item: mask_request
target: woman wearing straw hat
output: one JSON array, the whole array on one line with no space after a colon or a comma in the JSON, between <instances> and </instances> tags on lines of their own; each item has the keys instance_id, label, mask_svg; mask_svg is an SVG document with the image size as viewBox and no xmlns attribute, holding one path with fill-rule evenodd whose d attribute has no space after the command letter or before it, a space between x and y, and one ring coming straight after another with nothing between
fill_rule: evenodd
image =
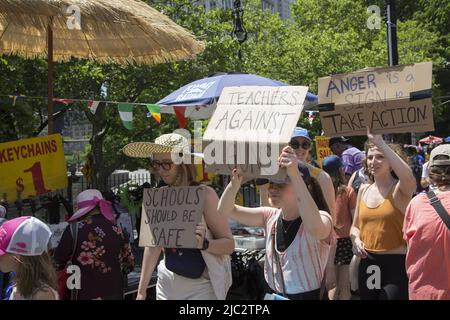
<instances>
[{"instance_id":1,"label":"woman wearing straw hat","mask_svg":"<svg viewBox=\"0 0 450 320\"><path fill-rule=\"evenodd\" d=\"M158 273L156 296L157 300L167 300L171 299L184 300L201 299L206 300L225 299L228 290L231 285L231 269L229 256L234 250L234 240L225 217L221 216L217 211L218 199L217 195L213 189L206 186L205 203L202 222L197 225L196 236L199 244L197 249L180 249L156 247L146 247L144 251L143 262L137 298L139 300L146 299L146 289L162 251L164 251L164 258L157 267ZM154 143L146 142L137 142L126 145L123 149L124 154L131 157L151 158L151 168L157 177L170 187L179 186L191 186L196 185L194 171L190 161L186 161L192 155L189 151L190 145L187 139L176 132L159 136ZM188 261L184 260L184 269L192 274L190 275L180 272L175 272L168 269L167 265L173 265L178 263L188 256ZM183 154L182 163L178 164L173 163L174 156Z\"/></svg>"}]
</instances>

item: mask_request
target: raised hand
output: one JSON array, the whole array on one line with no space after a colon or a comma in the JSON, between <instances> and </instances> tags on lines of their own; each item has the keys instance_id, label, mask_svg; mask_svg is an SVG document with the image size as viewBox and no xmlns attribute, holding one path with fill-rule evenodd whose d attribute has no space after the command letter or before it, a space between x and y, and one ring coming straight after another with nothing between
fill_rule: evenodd
<instances>
[{"instance_id":1,"label":"raised hand","mask_svg":"<svg viewBox=\"0 0 450 320\"><path fill-rule=\"evenodd\" d=\"M375 145L375 146L379 146L385 143L383 139L382 135L378 134L374 134L371 132L369 127L367 125L367 135L369 143L371 143Z\"/></svg>"},{"instance_id":2,"label":"raised hand","mask_svg":"<svg viewBox=\"0 0 450 320\"><path fill-rule=\"evenodd\" d=\"M231 180L230 183L233 188L240 188L240 187L243 182L243 176L239 174L238 170L236 168L232 170Z\"/></svg>"},{"instance_id":3,"label":"raised hand","mask_svg":"<svg viewBox=\"0 0 450 320\"><path fill-rule=\"evenodd\" d=\"M293 149L289 146L285 146L282 150L282 151L278 159L279 166L287 169L287 173L290 177L291 176L295 174L298 174L298 159Z\"/></svg>"}]
</instances>

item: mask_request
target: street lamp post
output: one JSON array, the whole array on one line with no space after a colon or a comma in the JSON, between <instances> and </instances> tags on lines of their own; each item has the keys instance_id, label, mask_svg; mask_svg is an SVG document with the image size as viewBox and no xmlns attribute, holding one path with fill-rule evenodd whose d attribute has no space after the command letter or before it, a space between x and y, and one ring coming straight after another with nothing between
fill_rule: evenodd
<instances>
[{"instance_id":1,"label":"street lamp post","mask_svg":"<svg viewBox=\"0 0 450 320\"><path fill-rule=\"evenodd\" d=\"M234 27L232 34L236 39L239 43L239 49L238 54L239 62L243 61L242 60L242 55L241 46L247 39L247 32L244 27L243 18L243 12L244 14L243 8L241 2L241 0L234 0L233 5Z\"/></svg>"}]
</instances>

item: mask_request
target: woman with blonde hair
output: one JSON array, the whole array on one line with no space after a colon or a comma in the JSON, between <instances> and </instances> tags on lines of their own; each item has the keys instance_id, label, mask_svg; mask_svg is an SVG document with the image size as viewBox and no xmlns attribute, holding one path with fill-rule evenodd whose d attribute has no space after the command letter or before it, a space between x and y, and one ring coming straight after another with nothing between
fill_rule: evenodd
<instances>
[{"instance_id":1,"label":"woman with blonde hair","mask_svg":"<svg viewBox=\"0 0 450 320\"><path fill-rule=\"evenodd\" d=\"M354 254L361 258L359 269L359 292L362 300L380 300L384 299L393 300L408 298L407 281L405 266L406 244L403 238L402 230L405 211L416 187L416 182L411 170L406 162L399 155L401 147L387 145L381 135L372 134L367 128L368 141L365 148L366 154L366 161L369 177L369 183L361 187L358 194L354 219L350 234L352 241Z\"/></svg>"},{"instance_id":2,"label":"woman with blonde hair","mask_svg":"<svg viewBox=\"0 0 450 320\"><path fill-rule=\"evenodd\" d=\"M164 257L158 265L158 278L156 292L156 299L161 300L224 300L231 285L231 274L230 255L234 250L234 240L226 219L217 212L218 196L211 187L205 186L205 201L202 222L197 224L196 233L198 247L193 249L183 248L145 247L141 274L138 291L137 300L145 300L148 285L161 253L164 252ZM155 139L155 143L145 142L137 142L126 145L122 150L127 156L151 159L151 169L159 179L163 181L168 187L187 186L196 186L200 185L195 180L195 172L191 164L190 144L184 136L176 133L162 135Z\"/></svg>"},{"instance_id":3,"label":"woman with blonde hair","mask_svg":"<svg viewBox=\"0 0 450 320\"><path fill-rule=\"evenodd\" d=\"M9 300L58 300L56 276L52 261L47 251L48 242L51 236L51 232L48 226L37 218L28 216L24 216L7 221L0 226L0 271L5 272L15 272L15 277L13 278L14 286Z\"/></svg>"}]
</instances>

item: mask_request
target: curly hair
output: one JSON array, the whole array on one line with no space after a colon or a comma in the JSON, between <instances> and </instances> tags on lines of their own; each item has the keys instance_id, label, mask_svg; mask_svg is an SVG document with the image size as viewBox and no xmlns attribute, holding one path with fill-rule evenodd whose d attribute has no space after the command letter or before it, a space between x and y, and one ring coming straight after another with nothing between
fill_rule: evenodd
<instances>
[{"instance_id":1,"label":"curly hair","mask_svg":"<svg viewBox=\"0 0 450 320\"><path fill-rule=\"evenodd\" d=\"M433 185L435 185L439 187L443 186L447 186L450 185L450 166L446 165L435 165L430 167L429 176L430 179Z\"/></svg>"}]
</instances>

